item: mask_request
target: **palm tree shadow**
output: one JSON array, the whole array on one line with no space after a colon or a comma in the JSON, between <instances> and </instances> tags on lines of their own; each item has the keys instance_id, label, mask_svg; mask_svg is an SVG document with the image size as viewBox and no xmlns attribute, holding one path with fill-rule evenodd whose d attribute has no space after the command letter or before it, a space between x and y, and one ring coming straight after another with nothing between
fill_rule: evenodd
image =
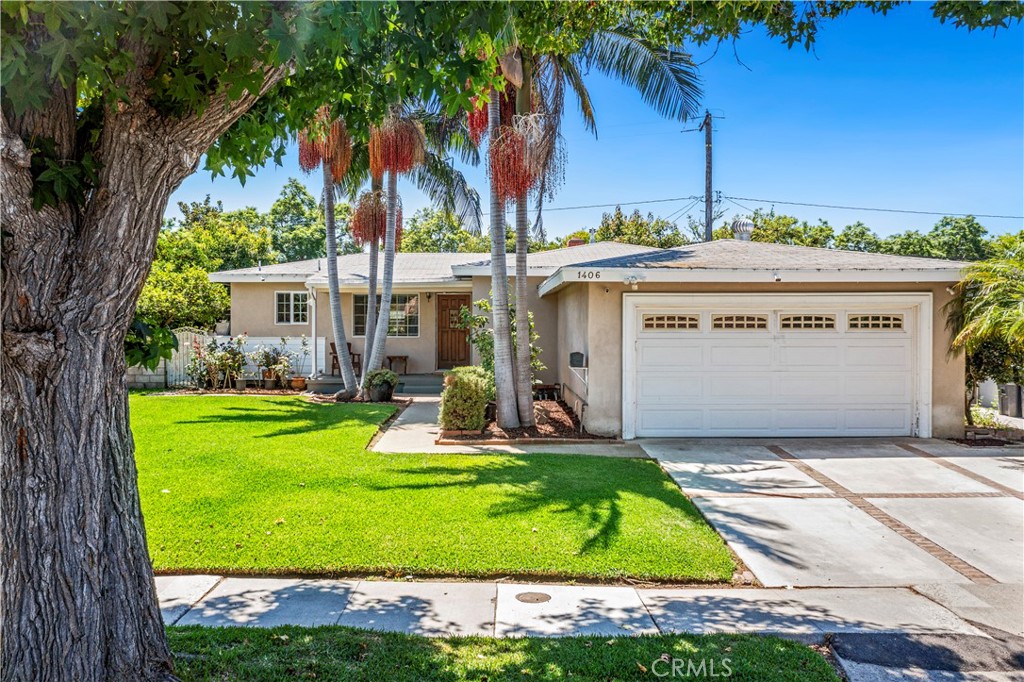
<instances>
[{"instance_id":1,"label":"palm tree shadow","mask_svg":"<svg viewBox=\"0 0 1024 682\"><path fill-rule=\"evenodd\" d=\"M409 481L376 487L380 490L412 490L465 487L500 488L505 492L505 498L491 505L486 512L492 517L522 516L541 511L565 514L584 521L587 531L579 550L580 555L600 549L607 549L622 532L623 499L628 496L652 498L681 513L691 522L703 525L704 521L694 505L663 474L654 462L646 460L619 460L616 465L630 469L615 476L600 468L608 460L579 455L557 455L509 454L492 463L466 468L435 464L394 470L395 478L423 478L424 482ZM594 460L594 466L566 466L570 460Z\"/></svg>"},{"instance_id":2,"label":"palm tree shadow","mask_svg":"<svg viewBox=\"0 0 1024 682\"><path fill-rule=\"evenodd\" d=\"M337 428L343 426L377 426L386 419L391 408L379 405L326 405L297 400L288 402L262 402L252 407L231 406L193 419L179 419L176 424L204 424L217 425L232 424L261 426L274 425L278 427L271 431L251 434L255 438L271 438L281 436L308 434L312 432Z\"/></svg>"}]
</instances>

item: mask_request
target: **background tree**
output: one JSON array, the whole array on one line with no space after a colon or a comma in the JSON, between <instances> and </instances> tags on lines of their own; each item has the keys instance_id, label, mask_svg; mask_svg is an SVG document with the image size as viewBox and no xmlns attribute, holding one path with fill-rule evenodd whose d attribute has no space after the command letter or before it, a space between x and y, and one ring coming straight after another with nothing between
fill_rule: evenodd
<instances>
[{"instance_id":1,"label":"background tree","mask_svg":"<svg viewBox=\"0 0 1024 682\"><path fill-rule=\"evenodd\" d=\"M226 213L218 202L212 205L208 194L204 202L178 203L184 219L172 222L160 231L157 239L155 261L180 270L196 266L208 272L251 267L278 261L278 255L274 248L270 229L265 226L265 218L254 209Z\"/></svg>"},{"instance_id":2,"label":"background tree","mask_svg":"<svg viewBox=\"0 0 1024 682\"><path fill-rule=\"evenodd\" d=\"M686 244L688 241L676 224L649 213L644 217L638 209L627 215L617 206L612 213L604 213L595 234L596 241L609 241L661 248L670 248Z\"/></svg>"},{"instance_id":3,"label":"background tree","mask_svg":"<svg viewBox=\"0 0 1024 682\"><path fill-rule=\"evenodd\" d=\"M947 216L939 220L928 235L933 248L939 257L952 260L971 261L982 260L988 257L989 251L986 238L987 230L972 216L955 217Z\"/></svg>"},{"instance_id":4,"label":"background tree","mask_svg":"<svg viewBox=\"0 0 1024 682\"><path fill-rule=\"evenodd\" d=\"M875 233L864 223L858 221L853 224L845 226L835 239L834 249L867 252L878 252L882 242Z\"/></svg>"},{"instance_id":5,"label":"background tree","mask_svg":"<svg viewBox=\"0 0 1024 682\"><path fill-rule=\"evenodd\" d=\"M773 211L765 212L761 210L756 210L749 216L755 226L751 236L753 241L822 248L830 248L834 239L834 231L825 220L821 220L815 225L810 224L795 217L783 214L777 214Z\"/></svg>"},{"instance_id":6,"label":"background tree","mask_svg":"<svg viewBox=\"0 0 1024 682\"><path fill-rule=\"evenodd\" d=\"M290 177L266 216L266 222L271 232L273 247L278 254L281 262L322 258L326 256L325 229L323 207L299 180ZM348 224L352 207L343 202L334 206L337 227L336 240L338 252L342 254L358 253L360 249L342 227Z\"/></svg>"},{"instance_id":7,"label":"background tree","mask_svg":"<svg viewBox=\"0 0 1024 682\"><path fill-rule=\"evenodd\" d=\"M906 231L888 236L882 240L879 248L880 252L896 255L922 257L938 257L934 246L928 236L923 234L916 230L906 230Z\"/></svg>"},{"instance_id":8,"label":"background tree","mask_svg":"<svg viewBox=\"0 0 1024 682\"><path fill-rule=\"evenodd\" d=\"M230 309L230 296L224 284L209 281L207 270L191 265L180 270L166 263L155 263L149 274L139 299L136 314L147 322L169 328L192 327L211 331L219 321L227 319Z\"/></svg>"}]
</instances>

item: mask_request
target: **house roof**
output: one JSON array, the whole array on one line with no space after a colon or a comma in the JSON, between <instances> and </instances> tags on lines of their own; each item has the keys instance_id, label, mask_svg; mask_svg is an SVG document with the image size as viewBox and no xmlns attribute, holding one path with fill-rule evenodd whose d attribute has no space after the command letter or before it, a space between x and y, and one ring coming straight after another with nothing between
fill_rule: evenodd
<instances>
[{"instance_id":1,"label":"house roof","mask_svg":"<svg viewBox=\"0 0 1024 682\"><path fill-rule=\"evenodd\" d=\"M541 285L539 292L543 295L575 281L593 280L641 282L753 282L776 281L800 282L819 281L851 282L870 281L957 281L965 263L946 260L838 250L726 239L656 251L588 261L561 268Z\"/></svg>"},{"instance_id":2,"label":"house roof","mask_svg":"<svg viewBox=\"0 0 1024 682\"><path fill-rule=\"evenodd\" d=\"M490 274L490 253L404 253L400 252L396 254L394 282L397 285L456 282L465 277ZM661 251L657 248L610 242L600 242L528 254L528 267L532 276L546 276L555 272L560 266L598 259L603 259ZM316 286L327 285L327 260L322 258L210 273L210 280L225 283L250 281L307 283ZM365 286L368 280L369 263L367 253L338 256L339 284L343 286ZM515 255L509 253L507 262L510 276L514 276ZM383 271L383 254L378 260L378 274Z\"/></svg>"},{"instance_id":3,"label":"house roof","mask_svg":"<svg viewBox=\"0 0 1024 682\"><path fill-rule=\"evenodd\" d=\"M532 253L528 257L527 266L531 276L552 275L559 267L596 260L636 256L662 251L656 247L642 246L609 241L604 241ZM456 274L465 276L490 274L490 254L485 254L482 259L453 267ZM515 254L507 254L507 263L510 276L514 276Z\"/></svg>"}]
</instances>

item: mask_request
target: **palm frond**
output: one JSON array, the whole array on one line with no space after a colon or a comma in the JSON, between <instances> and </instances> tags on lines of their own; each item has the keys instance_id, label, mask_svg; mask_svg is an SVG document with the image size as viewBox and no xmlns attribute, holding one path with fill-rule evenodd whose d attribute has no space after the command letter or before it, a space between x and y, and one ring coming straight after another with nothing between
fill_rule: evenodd
<instances>
[{"instance_id":1,"label":"palm frond","mask_svg":"<svg viewBox=\"0 0 1024 682\"><path fill-rule=\"evenodd\" d=\"M681 121L697 115L702 94L697 68L688 53L656 47L624 27L595 32L575 61L588 68L593 68L635 89L647 103L663 116Z\"/></svg>"},{"instance_id":2,"label":"palm frond","mask_svg":"<svg viewBox=\"0 0 1024 682\"><path fill-rule=\"evenodd\" d=\"M412 176L418 188L444 209L452 212L465 230L475 235L480 234L482 223L482 209L480 195L469 183L463 174L452 166L444 156L428 150L423 164L414 171Z\"/></svg>"},{"instance_id":3,"label":"palm frond","mask_svg":"<svg viewBox=\"0 0 1024 682\"><path fill-rule=\"evenodd\" d=\"M568 85L576 97L586 130L597 136L597 127L594 109L589 92L583 80L582 74L573 58L558 57L550 61L553 77Z\"/></svg>"}]
</instances>

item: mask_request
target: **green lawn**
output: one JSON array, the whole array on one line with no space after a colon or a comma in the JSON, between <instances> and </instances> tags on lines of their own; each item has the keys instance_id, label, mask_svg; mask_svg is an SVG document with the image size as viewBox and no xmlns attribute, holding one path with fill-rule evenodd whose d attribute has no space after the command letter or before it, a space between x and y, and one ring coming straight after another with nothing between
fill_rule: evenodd
<instances>
[{"instance_id":1,"label":"green lawn","mask_svg":"<svg viewBox=\"0 0 1024 682\"><path fill-rule=\"evenodd\" d=\"M659 467L651 461L560 455L397 455L368 452L364 447L393 407L368 404L313 404L294 397L250 397L167 396L138 394L131 396L131 420L136 441L140 491L153 561L157 571L199 572L334 574L357 573L468 576L518 575L613 578L625 576L692 581L729 581L734 565L726 546Z\"/></svg>"},{"instance_id":2,"label":"green lawn","mask_svg":"<svg viewBox=\"0 0 1024 682\"><path fill-rule=\"evenodd\" d=\"M737 682L838 682L837 675L821 655L797 643L769 637L725 635L691 636L653 636L626 638L491 639L481 638L430 639L400 634L376 633L339 627L312 628L281 627L276 629L238 628L169 627L171 649L176 657L176 674L185 682L204 680L262 682L297 679L421 682L571 680L575 682L605 682L610 680L725 679ZM676 676L671 676L673 658L679 661Z\"/></svg>"}]
</instances>

